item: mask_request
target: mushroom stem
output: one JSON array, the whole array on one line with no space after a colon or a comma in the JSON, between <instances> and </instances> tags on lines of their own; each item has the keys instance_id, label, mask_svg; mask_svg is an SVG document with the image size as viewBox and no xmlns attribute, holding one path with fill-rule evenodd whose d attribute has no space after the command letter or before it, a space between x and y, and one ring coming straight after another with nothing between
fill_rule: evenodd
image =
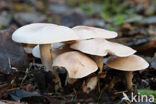
<instances>
[{"instance_id":1,"label":"mushroom stem","mask_svg":"<svg viewBox=\"0 0 156 104\"><path fill-rule=\"evenodd\" d=\"M99 73L102 73L103 67L103 61L104 57L102 56L93 56L93 58L97 65L99 69Z\"/></svg>"},{"instance_id":2,"label":"mushroom stem","mask_svg":"<svg viewBox=\"0 0 156 104\"><path fill-rule=\"evenodd\" d=\"M53 59L51 51L51 44L41 44L39 45L40 49L40 54L42 63L44 66L46 71L52 71L53 75L54 73L55 79L55 83L58 84L58 87L61 88L61 82L59 77L57 71L52 68Z\"/></svg>"},{"instance_id":3,"label":"mushroom stem","mask_svg":"<svg viewBox=\"0 0 156 104\"><path fill-rule=\"evenodd\" d=\"M40 49L41 59L42 63L44 66L46 71L50 71L52 68L52 62L53 58L52 58L51 54L50 50L51 52L51 45L49 44L41 44L40 46L39 44ZM52 70L52 72L53 72L53 71Z\"/></svg>"},{"instance_id":4,"label":"mushroom stem","mask_svg":"<svg viewBox=\"0 0 156 104\"><path fill-rule=\"evenodd\" d=\"M127 74L125 74L127 86L127 88L130 92L131 91L133 90L133 86L132 88L133 84L132 81L133 77L133 73L130 71L124 72Z\"/></svg>"}]
</instances>

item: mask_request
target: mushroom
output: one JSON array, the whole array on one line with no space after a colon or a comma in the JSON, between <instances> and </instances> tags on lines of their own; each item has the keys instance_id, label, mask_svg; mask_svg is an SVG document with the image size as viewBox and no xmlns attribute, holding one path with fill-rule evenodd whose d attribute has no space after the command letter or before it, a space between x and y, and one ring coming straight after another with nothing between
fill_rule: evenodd
<instances>
[{"instance_id":1,"label":"mushroom","mask_svg":"<svg viewBox=\"0 0 156 104\"><path fill-rule=\"evenodd\" d=\"M92 76L94 77L89 77L87 80L83 81L82 88L83 92L88 94L90 92L96 88L98 80L98 77L96 76Z\"/></svg>"},{"instance_id":2,"label":"mushroom","mask_svg":"<svg viewBox=\"0 0 156 104\"><path fill-rule=\"evenodd\" d=\"M51 43L54 43L67 41L74 40L78 40L79 38L74 32L73 30L67 27L63 26L55 25L56 24L40 23L35 23L27 25L26 25L18 29L13 33L12 38L15 41L20 43L35 44L39 44L41 56L41 60L43 65L45 66L45 70L48 71L52 71L55 77L55 83L58 84L59 88L61 87L61 83L58 75L56 71L57 70L53 70L51 64L52 66L53 59L50 52L51 48Z\"/></svg>"},{"instance_id":3,"label":"mushroom","mask_svg":"<svg viewBox=\"0 0 156 104\"><path fill-rule=\"evenodd\" d=\"M78 78L79 79L85 77L96 71L97 71L98 68L95 62L90 58L84 54L76 51L69 51L71 52L66 52L58 56L54 59L53 66L57 66L66 68L68 72L69 76L69 78L68 83L72 84L76 82ZM95 89L95 88L97 84L98 78L97 76L93 76L93 77L91 76L90 78L83 82L82 87L84 93L88 93L94 89Z\"/></svg>"},{"instance_id":4,"label":"mushroom","mask_svg":"<svg viewBox=\"0 0 156 104\"><path fill-rule=\"evenodd\" d=\"M76 33L79 37L80 35L80 37L83 41L85 39L100 38L109 39L117 37L118 34L116 32L107 30L100 28L85 26L76 26L72 28Z\"/></svg>"},{"instance_id":5,"label":"mushroom","mask_svg":"<svg viewBox=\"0 0 156 104\"><path fill-rule=\"evenodd\" d=\"M83 82L82 86L83 92L88 94L89 93L95 89L98 84L98 90L100 93L100 82L99 78L105 78L106 77L106 73L104 72L100 73L94 73L88 76Z\"/></svg>"},{"instance_id":6,"label":"mushroom","mask_svg":"<svg viewBox=\"0 0 156 104\"><path fill-rule=\"evenodd\" d=\"M114 69L118 70L125 71L125 75L127 84L127 89L131 91L132 91L132 85L133 73L131 72L136 71L146 69L149 65L143 58L136 55L130 55L132 56L124 57L118 57L110 58L106 63L107 66Z\"/></svg>"},{"instance_id":7,"label":"mushroom","mask_svg":"<svg viewBox=\"0 0 156 104\"><path fill-rule=\"evenodd\" d=\"M69 76L69 78L77 79L82 78L89 75L90 74L96 71L97 71L98 68L95 62L90 58L84 54L76 51L69 51L71 52L66 52L58 56L54 59L53 66L58 66L66 68L68 72Z\"/></svg>"},{"instance_id":8,"label":"mushroom","mask_svg":"<svg viewBox=\"0 0 156 104\"><path fill-rule=\"evenodd\" d=\"M96 62L100 70L99 72L101 73L103 69L103 57L107 55L109 53L117 56L124 57L129 56L135 53L136 51L131 48L118 43L111 42L104 39L92 39L88 40L80 40L70 46L72 48L76 50L78 50L85 53L92 55L95 55L93 56L92 56Z\"/></svg>"}]
</instances>

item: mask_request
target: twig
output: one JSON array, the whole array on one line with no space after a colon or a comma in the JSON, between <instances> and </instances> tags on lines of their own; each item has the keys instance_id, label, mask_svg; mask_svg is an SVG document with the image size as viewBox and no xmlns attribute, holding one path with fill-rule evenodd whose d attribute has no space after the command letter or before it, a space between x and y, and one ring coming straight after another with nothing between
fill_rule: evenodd
<instances>
[{"instance_id":1,"label":"twig","mask_svg":"<svg viewBox=\"0 0 156 104\"><path fill-rule=\"evenodd\" d=\"M21 88L23 84L28 75L29 72L32 66L31 64L30 67L26 69L24 78L23 79L20 86Z\"/></svg>"}]
</instances>

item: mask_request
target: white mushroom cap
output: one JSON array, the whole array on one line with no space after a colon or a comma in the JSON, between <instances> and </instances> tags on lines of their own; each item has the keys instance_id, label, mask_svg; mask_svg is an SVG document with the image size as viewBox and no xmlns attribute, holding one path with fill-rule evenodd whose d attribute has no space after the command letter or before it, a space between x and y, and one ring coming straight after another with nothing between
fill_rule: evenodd
<instances>
[{"instance_id":1,"label":"white mushroom cap","mask_svg":"<svg viewBox=\"0 0 156 104\"><path fill-rule=\"evenodd\" d=\"M63 43L54 43L51 45L52 53L53 58L54 58L60 54L64 53L65 52L73 50L71 49L70 49L68 45L66 45ZM40 52L39 45L38 45L34 47L32 51L32 55L37 58L40 58Z\"/></svg>"},{"instance_id":2,"label":"white mushroom cap","mask_svg":"<svg viewBox=\"0 0 156 104\"><path fill-rule=\"evenodd\" d=\"M27 25L26 25L16 30L13 34L12 39L17 42L21 43L36 44L48 44L53 43L66 41L73 40L78 40L79 38L72 29L69 28L64 26L54 25L56 24L40 23L35 23Z\"/></svg>"},{"instance_id":3,"label":"white mushroom cap","mask_svg":"<svg viewBox=\"0 0 156 104\"><path fill-rule=\"evenodd\" d=\"M108 40L108 49L107 50L109 54L114 55L120 57L126 57L132 55L137 51L129 47L118 43L113 42L109 42Z\"/></svg>"},{"instance_id":4,"label":"white mushroom cap","mask_svg":"<svg viewBox=\"0 0 156 104\"><path fill-rule=\"evenodd\" d=\"M80 36L81 39L83 40L84 39L99 38L103 38L108 39L117 37L118 34L116 32L107 30L100 28L85 26L76 26L72 28L76 33L79 37Z\"/></svg>"},{"instance_id":5,"label":"white mushroom cap","mask_svg":"<svg viewBox=\"0 0 156 104\"><path fill-rule=\"evenodd\" d=\"M104 39L92 39L88 40L82 40L78 41L70 46L72 48L76 50L78 50L85 53L98 56L106 56L107 54L108 53L116 56L123 57L129 56L135 53L136 52L135 50L131 48L118 43L111 42Z\"/></svg>"},{"instance_id":6,"label":"white mushroom cap","mask_svg":"<svg viewBox=\"0 0 156 104\"><path fill-rule=\"evenodd\" d=\"M106 40L104 39L92 39L88 40L82 40L78 41L70 46L72 48L76 50L78 50L85 53L93 55L102 56L106 56L107 54L107 50L106 52L108 45L108 44Z\"/></svg>"},{"instance_id":7,"label":"white mushroom cap","mask_svg":"<svg viewBox=\"0 0 156 104\"><path fill-rule=\"evenodd\" d=\"M110 58L106 63L106 64L108 67L123 71L134 71L146 69L149 65L142 57L135 55L130 55L132 56L124 57L120 57Z\"/></svg>"},{"instance_id":8,"label":"white mushroom cap","mask_svg":"<svg viewBox=\"0 0 156 104\"><path fill-rule=\"evenodd\" d=\"M89 75L90 74L96 71L97 71L98 68L95 62L90 58L84 54L76 51L69 51L71 52L66 52L56 57L53 62L53 66L57 66L64 67L67 69L69 76L69 78L82 78Z\"/></svg>"}]
</instances>

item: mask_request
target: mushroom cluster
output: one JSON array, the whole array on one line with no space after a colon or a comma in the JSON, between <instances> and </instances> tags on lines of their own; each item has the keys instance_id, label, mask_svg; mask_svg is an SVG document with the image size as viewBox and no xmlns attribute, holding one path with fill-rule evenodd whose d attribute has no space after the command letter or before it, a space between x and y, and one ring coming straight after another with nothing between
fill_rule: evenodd
<instances>
[{"instance_id":1,"label":"mushroom cluster","mask_svg":"<svg viewBox=\"0 0 156 104\"><path fill-rule=\"evenodd\" d=\"M118 43L112 42L105 39L111 39L117 37L117 33L115 32L99 28L86 26L76 26L72 28L70 28L63 26L53 24L43 23L34 23L22 27L17 30L13 33L12 39L17 42L21 43L34 44L38 44L32 51L33 56L39 58L41 58L42 63L45 67L46 72L47 71L52 71L55 76L56 85L57 83L61 89L61 84L57 71L53 69L53 66L63 67L67 70L69 77L69 79L74 79L72 80L78 79L89 76L89 75L98 71L97 75L87 79L87 83L83 83L83 92L88 93L96 87L98 79L98 75L103 72L104 58L104 56L109 55L116 56L111 58L106 62L107 66L114 69L124 71L126 72L127 89L130 90L132 89L132 80L133 76L132 72L135 71L145 69L148 67L148 63L142 58L133 54L137 51L131 48Z\"/></svg>"}]
</instances>

